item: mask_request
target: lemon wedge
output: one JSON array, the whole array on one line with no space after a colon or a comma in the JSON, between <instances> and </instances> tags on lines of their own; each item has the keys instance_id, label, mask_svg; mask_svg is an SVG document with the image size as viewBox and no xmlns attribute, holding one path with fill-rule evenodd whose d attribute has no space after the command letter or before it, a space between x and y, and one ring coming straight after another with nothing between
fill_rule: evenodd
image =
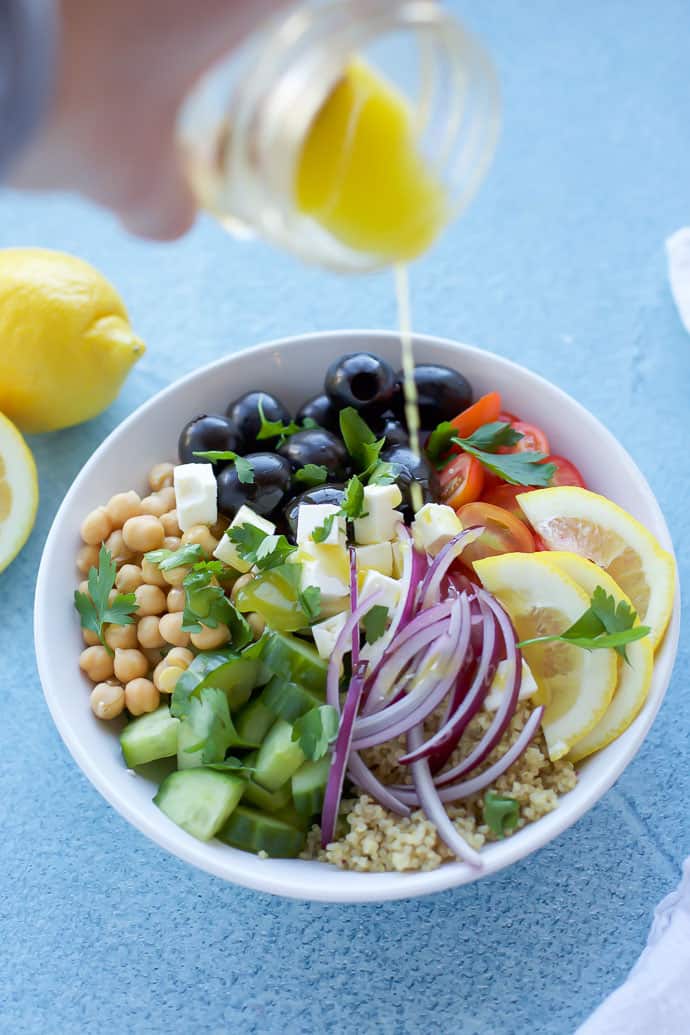
<instances>
[{"instance_id":1,"label":"lemon wedge","mask_svg":"<svg viewBox=\"0 0 690 1035\"><path fill-rule=\"evenodd\" d=\"M598 724L608 708L614 693L618 676L617 655L612 649L605 649L589 652L565 642L527 645L523 652L540 692L534 699L546 704L542 725L550 758L554 761L564 756ZM588 607L590 602L588 594L543 553L531 554L513 553L491 557L475 562L475 570L487 590L496 596L511 618L521 641L538 636L560 634L572 625Z\"/></svg>"},{"instance_id":2,"label":"lemon wedge","mask_svg":"<svg viewBox=\"0 0 690 1035\"><path fill-rule=\"evenodd\" d=\"M650 626L652 647L656 647L662 639L671 615L675 588L675 574L673 558L659 544L652 534L628 513L605 497L579 487L565 486L537 490L517 497L520 506L531 525L551 550L574 552L596 563L610 575L630 600L643 624Z\"/></svg>"},{"instance_id":3,"label":"lemon wedge","mask_svg":"<svg viewBox=\"0 0 690 1035\"><path fill-rule=\"evenodd\" d=\"M34 459L20 432L7 418L0 414L0 572L9 565L25 543L34 525L38 501L38 482Z\"/></svg>"},{"instance_id":4,"label":"lemon wedge","mask_svg":"<svg viewBox=\"0 0 690 1035\"><path fill-rule=\"evenodd\" d=\"M609 707L602 718L593 729L574 745L568 757L574 762L578 761L604 747L622 733L638 714L648 694L651 683L653 667L653 650L650 637L628 643L626 650L628 661L618 658L618 683ZM545 558L571 578L591 597L595 589L600 586L613 597L617 606L621 601L630 604L629 599L611 577L597 565L573 553L553 551L547 554Z\"/></svg>"}]
</instances>

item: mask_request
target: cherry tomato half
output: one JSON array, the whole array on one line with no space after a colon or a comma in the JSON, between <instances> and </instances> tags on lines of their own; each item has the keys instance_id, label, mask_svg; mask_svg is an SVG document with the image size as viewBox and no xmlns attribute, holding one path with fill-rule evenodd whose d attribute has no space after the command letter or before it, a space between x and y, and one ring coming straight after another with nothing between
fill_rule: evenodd
<instances>
[{"instance_id":1,"label":"cherry tomato half","mask_svg":"<svg viewBox=\"0 0 690 1035\"><path fill-rule=\"evenodd\" d=\"M483 526L485 530L477 540L465 548L462 555L463 562L470 564L486 557L515 552L534 553L535 545L533 537L525 523L504 508L482 502L465 504L458 512L458 516L465 528L472 526Z\"/></svg>"},{"instance_id":2,"label":"cherry tomato half","mask_svg":"<svg viewBox=\"0 0 690 1035\"><path fill-rule=\"evenodd\" d=\"M544 463L552 463L556 465L556 470L551 483L552 486L574 486L586 488L585 482L576 466L562 456L554 455L549 455Z\"/></svg>"},{"instance_id":3,"label":"cherry tomato half","mask_svg":"<svg viewBox=\"0 0 690 1035\"><path fill-rule=\"evenodd\" d=\"M519 417L513 414L508 411L502 410L499 415L497 419L499 422L513 424L519 421Z\"/></svg>"},{"instance_id":4,"label":"cherry tomato half","mask_svg":"<svg viewBox=\"0 0 690 1035\"><path fill-rule=\"evenodd\" d=\"M439 474L441 502L457 509L480 498L484 484L484 469L479 461L468 454L463 453L450 460Z\"/></svg>"},{"instance_id":5,"label":"cherry tomato half","mask_svg":"<svg viewBox=\"0 0 690 1035\"><path fill-rule=\"evenodd\" d=\"M503 508L522 521L526 523L526 519L517 501L517 496L530 491L530 487L512 485L502 482L488 492L484 491L482 495L482 502L495 506Z\"/></svg>"},{"instance_id":6,"label":"cherry tomato half","mask_svg":"<svg viewBox=\"0 0 690 1035\"><path fill-rule=\"evenodd\" d=\"M512 422L513 429L523 437L514 445L500 448L500 453L510 453L539 452L548 455L550 449L547 437L541 429L534 425L521 421L516 420Z\"/></svg>"},{"instance_id":7,"label":"cherry tomato half","mask_svg":"<svg viewBox=\"0 0 690 1035\"><path fill-rule=\"evenodd\" d=\"M497 420L501 411L501 395L497 392L492 392L483 396L452 420L451 422L459 438L466 438L473 434L479 427Z\"/></svg>"}]
</instances>

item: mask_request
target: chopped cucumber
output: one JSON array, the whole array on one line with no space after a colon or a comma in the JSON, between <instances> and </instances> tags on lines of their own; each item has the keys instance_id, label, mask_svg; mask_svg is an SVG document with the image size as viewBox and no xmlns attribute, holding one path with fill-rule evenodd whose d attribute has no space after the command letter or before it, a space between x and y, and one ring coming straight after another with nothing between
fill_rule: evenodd
<instances>
[{"instance_id":1,"label":"chopped cucumber","mask_svg":"<svg viewBox=\"0 0 690 1035\"><path fill-rule=\"evenodd\" d=\"M195 768L204 764L203 756L203 748L195 751L188 750L208 738L211 729L195 729L187 718L183 717L179 722L177 744L177 765L180 770ZM247 748L254 746L238 735L231 721L228 731L228 747ZM213 722L213 713L208 714L209 722ZM210 758L206 761L218 760Z\"/></svg>"},{"instance_id":2,"label":"chopped cucumber","mask_svg":"<svg viewBox=\"0 0 690 1035\"><path fill-rule=\"evenodd\" d=\"M197 694L206 687L215 687L225 691L231 712L237 710L248 701L252 691L257 684L260 666L258 657L244 657L231 650L202 652L198 655L177 682L173 701L186 699L193 693Z\"/></svg>"},{"instance_id":3,"label":"chopped cucumber","mask_svg":"<svg viewBox=\"0 0 690 1035\"><path fill-rule=\"evenodd\" d=\"M291 722L313 708L325 704L325 696L303 687L296 683L286 681L281 675L275 675L261 693L260 701L278 717Z\"/></svg>"},{"instance_id":4,"label":"chopped cucumber","mask_svg":"<svg viewBox=\"0 0 690 1035\"><path fill-rule=\"evenodd\" d=\"M203 841L209 841L226 822L242 797L244 789L244 780L237 776L210 769L191 769L186 771L171 773L163 782L153 800L158 807L174 822L193 836Z\"/></svg>"},{"instance_id":5,"label":"chopped cucumber","mask_svg":"<svg viewBox=\"0 0 690 1035\"><path fill-rule=\"evenodd\" d=\"M263 663L276 675L280 675L283 679L294 682L310 690L324 692L326 684L327 662L320 658L315 648L305 641L288 633L273 632L269 637L263 655Z\"/></svg>"},{"instance_id":6,"label":"chopped cucumber","mask_svg":"<svg viewBox=\"0 0 690 1035\"><path fill-rule=\"evenodd\" d=\"M268 791L252 779L245 781L243 800L255 807L269 813L273 813L289 804L290 800L290 785L288 781L282 787L275 791Z\"/></svg>"},{"instance_id":7,"label":"chopped cucumber","mask_svg":"<svg viewBox=\"0 0 690 1035\"><path fill-rule=\"evenodd\" d=\"M261 743L275 720L276 714L266 706L263 700L263 691L260 696L253 699L242 707L234 719L235 727L239 736L248 744L258 747Z\"/></svg>"},{"instance_id":8,"label":"chopped cucumber","mask_svg":"<svg viewBox=\"0 0 690 1035\"><path fill-rule=\"evenodd\" d=\"M229 819L218 833L218 838L224 842L238 848L255 854L262 851L275 858L292 858L298 856L305 843L305 832L284 821L241 805L234 810Z\"/></svg>"},{"instance_id":9,"label":"chopped cucumber","mask_svg":"<svg viewBox=\"0 0 690 1035\"><path fill-rule=\"evenodd\" d=\"M306 832L309 828L310 824L310 817L306 817L298 813L291 800L286 805L272 813L275 818L292 826L298 830Z\"/></svg>"},{"instance_id":10,"label":"chopped cucumber","mask_svg":"<svg viewBox=\"0 0 690 1035\"><path fill-rule=\"evenodd\" d=\"M121 749L127 766L131 768L156 760L173 756L177 751L179 720L171 715L166 703L156 710L131 721L122 732L120 738Z\"/></svg>"},{"instance_id":11,"label":"chopped cucumber","mask_svg":"<svg viewBox=\"0 0 690 1035\"><path fill-rule=\"evenodd\" d=\"M270 791L276 791L287 782L305 760L305 755L297 742L292 740L293 725L279 718L271 728L258 751L254 776L254 780Z\"/></svg>"},{"instance_id":12,"label":"chopped cucumber","mask_svg":"<svg viewBox=\"0 0 690 1035\"><path fill-rule=\"evenodd\" d=\"M305 817L309 817L321 811L331 763L331 755L330 752L317 761L307 760L293 775L291 781L292 796L295 808L298 814Z\"/></svg>"}]
</instances>

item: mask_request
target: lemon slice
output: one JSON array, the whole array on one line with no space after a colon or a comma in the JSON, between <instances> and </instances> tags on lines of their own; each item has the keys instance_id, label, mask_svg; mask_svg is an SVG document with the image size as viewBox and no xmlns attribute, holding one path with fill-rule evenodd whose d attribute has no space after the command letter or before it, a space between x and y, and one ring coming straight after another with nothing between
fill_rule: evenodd
<instances>
[{"instance_id":1,"label":"lemon slice","mask_svg":"<svg viewBox=\"0 0 690 1035\"><path fill-rule=\"evenodd\" d=\"M622 733L638 714L648 694L653 672L653 649L649 637L628 644L626 648L628 663L618 657L618 683L609 707L602 718L593 729L574 745L569 754L571 761L578 761L604 747ZM595 589L600 585L617 603L623 602L630 604L629 600L612 578L597 565L573 553L554 551L544 557L571 578L591 597Z\"/></svg>"},{"instance_id":2,"label":"lemon slice","mask_svg":"<svg viewBox=\"0 0 690 1035\"><path fill-rule=\"evenodd\" d=\"M33 527L38 503L38 483L34 459L18 429L0 413L0 572L9 565L25 543Z\"/></svg>"},{"instance_id":3,"label":"lemon slice","mask_svg":"<svg viewBox=\"0 0 690 1035\"><path fill-rule=\"evenodd\" d=\"M589 652L569 644L556 642L526 646L523 652L539 688L541 698L546 704L542 725L550 758L554 761L568 754L572 747L594 728L603 717L612 699L618 676L617 655L613 650L605 649ZM511 553L475 561L475 569L486 589L497 597L510 616L521 640L537 636L560 634L572 625L590 605L589 596L576 582L548 560L548 554Z\"/></svg>"},{"instance_id":4,"label":"lemon slice","mask_svg":"<svg viewBox=\"0 0 690 1035\"><path fill-rule=\"evenodd\" d=\"M674 560L659 544L652 534L627 512L606 498L585 489L568 486L538 490L518 496L519 505L532 526L550 549L573 552L589 559L607 571L631 601L642 623L651 627L651 646L656 647L662 639L671 615L675 588Z\"/></svg>"}]
</instances>

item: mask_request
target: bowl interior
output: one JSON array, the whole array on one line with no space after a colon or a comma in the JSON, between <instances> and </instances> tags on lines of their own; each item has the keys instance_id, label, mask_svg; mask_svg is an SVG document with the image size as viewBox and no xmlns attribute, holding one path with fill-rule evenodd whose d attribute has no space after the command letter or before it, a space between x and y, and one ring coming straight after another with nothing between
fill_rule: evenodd
<instances>
[{"instance_id":1,"label":"bowl interior","mask_svg":"<svg viewBox=\"0 0 690 1035\"><path fill-rule=\"evenodd\" d=\"M217 843L201 844L169 821L151 802L156 783L141 774L135 780L123 765L115 728L94 718L88 706L88 682L76 667L82 641L71 599L76 582L74 560L79 544L79 527L84 515L116 492L131 488L144 491L147 472L155 462L174 458L181 425L201 412L223 412L229 401L248 390L259 388L276 393L292 408L321 391L326 365L345 352L369 348L399 366L399 337L389 332L342 331L277 341L226 358L193 373L155 396L116 428L82 470L63 501L46 543L37 582L35 620L36 651L44 692L57 727L76 761L95 786L131 823L162 846L191 863L231 881L276 894L327 901L373 901L414 896L465 883L509 865L545 844L582 815L615 781L639 747L657 711L669 680L678 640L678 605L665 641L658 654L651 692L641 713L627 731L603 751L581 765L578 787L560 801L557 810L503 842L488 846L483 852L484 868L479 873L461 862L448 864L435 871L404 874L359 874L304 860L264 860ZM579 467L591 488L609 496L645 524L670 551L670 535L650 487L626 451L595 418L559 389L530 372L498 356L446 340L416 334L415 359L459 368L469 379L478 395L495 388L502 393L506 408L545 428L554 453L565 454ZM74 676L65 684L64 672Z\"/></svg>"}]
</instances>

